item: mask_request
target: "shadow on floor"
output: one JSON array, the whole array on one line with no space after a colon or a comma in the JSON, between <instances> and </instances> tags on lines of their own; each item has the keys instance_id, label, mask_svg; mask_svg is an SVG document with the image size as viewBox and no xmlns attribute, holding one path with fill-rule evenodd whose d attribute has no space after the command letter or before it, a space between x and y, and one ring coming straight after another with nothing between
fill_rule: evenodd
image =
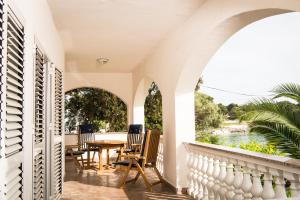
<instances>
[{"instance_id":1,"label":"shadow on floor","mask_svg":"<svg viewBox=\"0 0 300 200\"><path fill-rule=\"evenodd\" d=\"M184 195L178 195L173 192L167 185L161 184L157 185L153 187L153 192L147 192L141 177L135 184L132 183L126 184L124 188L117 188L118 184L123 173L122 171L113 169L105 170L100 174L93 170L86 170L85 169L83 173L79 173L71 160L66 159L66 171L63 191L62 200L121 200L125 199L136 200L162 200L160 199L172 200L191 199ZM147 176L151 182L157 180L152 170L147 170ZM131 170L130 179L134 177L136 172Z\"/></svg>"}]
</instances>

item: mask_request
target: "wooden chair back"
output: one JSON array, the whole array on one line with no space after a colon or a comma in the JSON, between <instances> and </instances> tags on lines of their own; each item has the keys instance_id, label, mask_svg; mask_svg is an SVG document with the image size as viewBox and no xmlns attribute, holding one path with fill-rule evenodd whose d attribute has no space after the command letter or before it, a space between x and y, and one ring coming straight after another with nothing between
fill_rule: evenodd
<instances>
[{"instance_id":1,"label":"wooden chair back","mask_svg":"<svg viewBox=\"0 0 300 200\"><path fill-rule=\"evenodd\" d=\"M150 130L145 133L145 135L143 145L142 144L141 156L145 157L145 162L141 165L150 164L151 164L155 166L157 160L158 150L160 139L161 132L158 130Z\"/></svg>"},{"instance_id":2,"label":"wooden chair back","mask_svg":"<svg viewBox=\"0 0 300 200\"><path fill-rule=\"evenodd\" d=\"M92 141L96 141L95 140L94 128L93 125L89 124L85 125L79 125L78 128L78 142L79 150L87 150L87 147L86 142Z\"/></svg>"},{"instance_id":3,"label":"wooden chair back","mask_svg":"<svg viewBox=\"0 0 300 200\"><path fill-rule=\"evenodd\" d=\"M143 135L142 131L143 127L143 125L141 124L133 124L129 125L129 127L127 137L127 144L129 149L132 149L132 144L140 144L142 143Z\"/></svg>"}]
</instances>

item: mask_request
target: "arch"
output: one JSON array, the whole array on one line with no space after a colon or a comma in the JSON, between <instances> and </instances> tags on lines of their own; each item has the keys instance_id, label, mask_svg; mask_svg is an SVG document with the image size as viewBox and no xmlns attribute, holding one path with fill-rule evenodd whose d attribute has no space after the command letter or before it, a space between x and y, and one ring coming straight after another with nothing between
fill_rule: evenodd
<instances>
[{"instance_id":1,"label":"arch","mask_svg":"<svg viewBox=\"0 0 300 200\"><path fill-rule=\"evenodd\" d=\"M224 43L229 38L244 27L254 22L264 18L294 11L293 9L265 8L268 6L273 6L270 1L264 8L255 9L255 6L241 9L240 11L225 7L226 11L218 16L211 17L212 22L209 25L201 19L202 15L197 16L194 22L191 22L190 26L207 27L208 29L201 32L198 31L199 35L194 35L189 40L190 44L185 45L189 52L186 52L184 61L179 71L177 79L175 83L175 124L176 140L179 144L180 141L195 141L195 116L194 93L195 86L203 70L211 58ZM187 185L186 177L180 175L176 177L176 185L183 186ZM178 168L182 171L187 171L186 167L179 164ZM178 145L178 152L184 151L182 145ZM177 158L178 160L185 159L178 153ZM298 3L296 7L300 10L300 4ZM288 6L293 7L292 3ZM189 133L184 135L180 133ZM180 174L178 170L176 174Z\"/></svg>"},{"instance_id":2,"label":"arch","mask_svg":"<svg viewBox=\"0 0 300 200\"><path fill-rule=\"evenodd\" d=\"M184 93L193 91L196 84L202 72L209 61L217 51L230 37L243 28L248 25L257 21L268 17L290 12L294 12L292 10L272 8L273 9L264 9L249 11L241 13L231 16L217 24L213 29L200 38L195 38L193 52L191 52L181 70L176 86L176 94L178 95ZM201 59L198 58L201 56Z\"/></svg>"},{"instance_id":3,"label":"arch","mask_svg":"<svg viewBox=\"0 0 300 200\"><path fill-rule=\"evenodd\" d=\"M152 81L150 78L146 77L145 77L141 79L137 85L137 87L135 91L134 90L133 105L133 123L139 124L143 124L143 127L145 127L144 120L144 105L147 94L148 88L149 88Z\"/></svg>"},{"instance_id":4,"label":"arch","mask_svg":"<svg viewBox=\"0 0 300 200\"><path fill-rule=\"evenodd\" d=\"M133 102L133 123L142 124L145 128L145 123L144 112L145 114L144 107L146 98L148 95L148 91L153 81L159 88L159 86L156 81L148 77L144 77L138 83L134 93ZM162 96L163 96L161 90L160 91Z\"/></svg>"},{"instance_id":5,"label":"arch","mask_svg":"<svg viewBox=\"0 0 300 200\"><path fill-rule=\"evenodd\" d=\"M128 108L128 104L125 99L124 99L118 95L113 92L110 91L102 88L100 87L83 86L82 86L80 87L68 88L68 90L65 90L64 93L67 93L73 90L77 89L92 88L96 89L100 89L112 94L117 97L121 100L122 100L122 101Z\"/></svg>"}]
</instances>

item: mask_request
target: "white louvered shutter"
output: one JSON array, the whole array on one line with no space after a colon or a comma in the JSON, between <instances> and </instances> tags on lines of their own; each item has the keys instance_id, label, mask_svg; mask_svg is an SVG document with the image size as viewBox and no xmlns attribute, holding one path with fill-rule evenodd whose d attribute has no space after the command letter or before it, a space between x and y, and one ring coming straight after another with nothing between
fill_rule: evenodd
<instances>
[{"instance_id":1,"label":"white louvered shutter","mask_svg":"<svg viewBox=\"0 0 300 200\"><path fill-rule=\"evenodd\" d=\"M22 169L23 141L23 103L24 97L23 92L23 88L24 48L24 28L22 24L14 14L12 10L8 6L4 5L5 10L4 15L4 57L3 57L5 66L3 66L4 82L5 80L4 87L1 88L4 92L3 98L5 103L3 113L5 120L3 124L2 139L4 145L2 149L3 161L3 168L0 169L3 173L1 178L3 182L2 186L0 200L14 200L23 199L23 173Z\"/></svg>"},{"instance_id":2,"label":"white louvered shutter","mask_svg":"<svg viewBox=\"0 0 300 200\"><path fill-rule=\"evenodd\" d=\"M3 77L2 78L3 71L2 71L3 69L3 0L0 0L0 82L1 86L0 89L0 94L2 94L2 90L1 92ZM1 111L0 118L0 132L1 130L0 139L0 160L2 157L2 141L2 129L1 125L2 119L2 110L3 112L2 106L3 100L2 102L1 95L0 96L0 101L1 105L0 106L0 113ZM1 193L1 186L0 188L0 195Z\"/></svg>"},{"instance_id":3,"label":"white louvered shutter","mask_svg":"<svg viewBox=\"0 0 300 200\"><path fill-rule=\"evenodd\" d=\"M63 131L62 126L63 121L62 119L63 109L62 104L63 98L62 100L63 95L62 90L62 73L57 69L55 69L55 118L54 122L55 132L54 134L56 135L60 135L61 136Z\"/></svg>"},{"instance_id":4,"label":"white louvered shutter","mask_svg":"<svg viewBox=\"0 0 300 200\"><path fill-rule=\"evenodd\" d=\"M61 195L62 191L62 183L63 179L62 174L62 144L63 143L59 142L54 146L54 160L55 164L54 169L55 182L53 183L56 184L52 187L54 187L54 195L55 197L59 197Z\"/></svg>"},{"instance_id":5,"label":"white louvered shutter","mask_svg":"<svg viewBox=\"0 0 300 200\"><path fill-rule=\"evenodd\" d=\"M53 112L51 116L52 116L52 120L51 120L53 128L50 133L51 137L51 157L52 161L51 168L51 199L59 199L62 193L63 181L63 164L64 160L63 143L63 103L62 105L63 94L62 73L57 68L53 69L52 67L52 71L50 75L50 81L53 77L52 83L54 87L52 87L52 99L53 103L51 105L53 106L51 110Z\"/></svg>"},{"instance_id":6,"label":"white louvered shutter","mask_svg":"<svg viewBox=\"0 0 300 200\"><path fill-rule=\"evenodd\" d=\"M39 200L44 199L45 193L45 155L43 150L41 148L40 150L36 150L36 152L34 158L34 176L33 178L34 182L33 187L34 185L33 195L33 199L35 200Z\"/></svg>"},{"instance_id":7,"label":"white louvered shutter","mask_svg":"<svg viewBox=\"0 0 300 200\"><path fill-rule=\"evenodd\" d=\"M44 128L45 120L45 104L44 100L45 92L45 88L44 84L45 80L45 72L44 67L45 59L43 53L37 48L36 47L35 60L35 143L37 144L43 142L43 141L45 137L45 126Z\"/></svg>"},{"instance_id":8,"label":"white louvered shutter","mask_svg":"<svg viewBox=\"0 0 300 200\"><path fill-rule=\"evenodd\" d=\"M8 12L7 21L7 60L6 83L6 116L5 139L5 157L11 156L21 151L22 151L23 123L23 71L24 63L23 65L24 43L24 29L21 24L13 14L12 12Z\"/></svg>"},{"instance_id":9,"label":"white louvered shutter","mask_svg":"<svg viewBox=\"0 0 300 200\"><path fill-rule=\"evenodd\" d=\"M45 149L45 107L46 109L45 102L45 93L46 95L45 86L45 57L41 50L37 47L35 50L35 77L34 75L35 83L35 102L35 127L34 142L35 140L34 148L35 156L34 154L33 167L34 174L33 179L33 200L39 200L46 199L46 193L45 195L46 187L46 176L45 171L46 165L45 158L46 160Z\"/></svg>"},{"instance_id":10,"label":"white louvered shutter","mask_svg":"<svg viewBox=\"0 0 300 200\"><path fill-rule=\"evenodd\" d=\"M0 132L0 166L2 166L2 125L2 113L3 109L2 92L2 88L3 82L2 84L3 78L2 76L3 72L3 0L0 0ZM0 180L0 200L2 195L3 180L4 179ZM0 171L0 176L2 176L1 172Z\"/></svg>"}]
</instances>

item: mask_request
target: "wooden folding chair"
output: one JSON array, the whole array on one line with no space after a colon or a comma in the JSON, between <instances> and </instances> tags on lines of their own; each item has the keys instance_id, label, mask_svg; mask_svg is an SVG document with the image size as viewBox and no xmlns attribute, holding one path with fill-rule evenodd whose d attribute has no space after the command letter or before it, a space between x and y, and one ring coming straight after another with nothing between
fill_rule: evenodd
<instances>
[{"instance_id":1,"label":"wooden folding chair","mask_svg":"<svg viewBox=\"0 0 300 200\"><path fill-rule=\"evenodd\" d=\"M83 155L85 152L83 151L77 150L73 150L76 148L78 149L78 145L66 145L65 147L66 151L65 156L70 156L72 158L75 165L80 171L81 172L83 171L84 165ZM78 161L81 161L81 165L80 162ZM79 157L79 160L78 159Z\"/></svg>"},{"instance_id":2,"label":"wooden folding chair","mask_svg":"<svg viewBox=\"0 0 300 200\"><path fill-rule=\"evenodd\" d=\"M156 166L157 156L160 137L160 131L156 130L151 130L153 131L147 131L145 135L140 155L133 154L123 155L124 156L121 156L126 158L126 160L114 163L116 165L127 166L124 177L121 179L119 187L123 187L125 183L131 182L135 183L141 175L143 179L148 191L152 191L152 186L163 182L163 179ZM155 172L159 179L159 181L152 183L149 182L145 174L145 168L153 168ZM131 169L136 169L137 171L135 178L127 181L126 180Z\"/></svg>"},{"instance_id":3,"label":"wooden folding chair","mask_svg":"<svg viewBox=\"0 0 300 200\"><path fill-rule=\"evenodd\" d=\"M127 143L125 148L123 151L124 155L125 154L136 152L139 152L141 149L143 137L142 129L143 131L143 125L141 124L132 124L130 125L129 125L127 137ZM120 159L121 155L121 151L119 150L117 150L118 156L116 161L117 163Z\"/></svg>"},{"instance_id":4,"label":"wooden folding chair","mask_svg":"<svg viewBox=\"0 0 300 200\"><path fill-rule=\"evenodd\" d=\"M87 152L88 151L87 147L86 142L95 141L95 136L94 129L93 125L89 124L85 124L87 125L79 125L78 128L78 139L79 151ZM90 150L91 151L93 151L92 162L93 164L95 156L96 152L98 152L98 148L95 148Z\"/></svg>"}]
</instances>

